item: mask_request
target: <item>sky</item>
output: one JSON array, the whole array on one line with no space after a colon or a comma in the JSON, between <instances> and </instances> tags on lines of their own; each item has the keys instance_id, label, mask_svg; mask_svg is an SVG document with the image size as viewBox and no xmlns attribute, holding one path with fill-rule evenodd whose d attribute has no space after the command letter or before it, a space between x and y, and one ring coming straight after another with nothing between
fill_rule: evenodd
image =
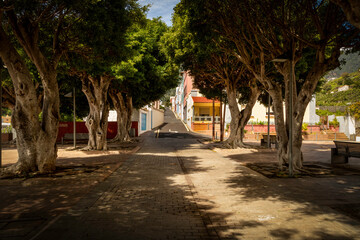
<instances>
[{"instance_id":1,"label":"sky","mask_svg":"<svg viewBox=\"0 0 360 240\"><path fill-rule=\"evenodd\" d=\"M150 19L161 16L163 21L169 26L171 26L172 25L171 20L173 9L174 8L176 4L180 2L180 0L139 0L140 5L145 5L150 4L152 5L147 15L148 18Z\"/></svg>"}]
</instances>

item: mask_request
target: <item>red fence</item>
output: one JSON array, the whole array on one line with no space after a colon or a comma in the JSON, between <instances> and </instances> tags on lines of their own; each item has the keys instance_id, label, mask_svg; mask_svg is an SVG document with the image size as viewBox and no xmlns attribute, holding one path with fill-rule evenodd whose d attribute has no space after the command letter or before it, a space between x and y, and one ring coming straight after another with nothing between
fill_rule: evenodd
<instances>
[{"instance_id":1,"label":"red fence","mask_svg":"<svg viewBox=\"0 0 360 240\"><path fill-rule=\"evenodd\" d=\"M246 125L245 128L245 130L255 133L266 133L267 131L268 126L266 125ZM307 126L307 132L311 133L312 132L321 132L321 130L320 126L316 125L311 125L313 126L308 125L310 126ZM339 127L336 127L330 126L328 130L334 131L335 132L339 132ZM270 125L270 132L276 132L275 125Z\"/></svg>"},{"instance_id":2,"label":"red fence","mask_svg":"<svg viewBox=\"0 0 360 240\"><path fill-rule=\"evenodd\" d=\"M60 122L59 127L58 135L57 138L57 142L61 142L62 139L66 133L73 133L73 122ZM117 122L108 122L107 137L107 139L111 139L115 137L117 133ZM87 126L86 128L85 122L76 122L76 133L88 133ZM138 136L138 122L132 122L132 124L131 128L135 128L135 136Z\"/></svg>"}]
</instances>

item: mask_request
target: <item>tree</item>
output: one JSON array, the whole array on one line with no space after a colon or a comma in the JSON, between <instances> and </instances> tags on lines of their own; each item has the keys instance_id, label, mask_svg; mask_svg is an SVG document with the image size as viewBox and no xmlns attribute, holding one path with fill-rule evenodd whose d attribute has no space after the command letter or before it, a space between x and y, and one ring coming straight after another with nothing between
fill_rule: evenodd
<instances>
[{"instance_id":1,"label":"tree","mask_svg":"<svg viewBox=\"0 0 360 240\"><path fill-rule=\"evenodd\" d=\"M59 119L59 92L57 80L57 67L62 56L69 49L71 44L70 39L74 23L79 19L81 6L78 1L69 2L65 1L2 1L0 5L0 56L10 75L16 98L12 116L12 125L17 134L18 162L3 171L9 174L22 174L36 171L43 172L48 172L55 169L55 162L57 154L56 141ZM29 62L33 64L40 79L41 86L34 79ZM37 90L39 85L42 89L41 101L38 100ZM86 5L86 1L81 3Z\"/></svg>"},{"instance_id":2,"label":"tree","mask_svg":"<svg viewBox=\"0 0 360 240\"><path fill-rule=\"evenodd\" d=\"M162 53L160 41L161 37L167 32L168 28L165 23L158 19L146 20L145 24L136 24L128 31L128 45L129 49L132 53L132 57L125 61L123 61L119 64L112 67L117 80L112 82L110 94L114 107L117 112L118 132L114 140L125 141L130 140L129 133L131 125L131 117L133 107L140 108L154 101L159 99L170 89L176 86L178 79L178 67L167 61L166 57Z\"/></svg>"},{"instance_id":3,"label":"tree","mask_svg":"<svg viewBox=\"0 0 360 240\"><path fill-rule=\"evenodd\" d=\"M185 2L193 5L192 9L198 9L196 17L201 21L205 22L209 21L213 23L213 31L218 32L226 40L232 42L234 47L225 48L240 60L263 86L272 97L275 117L277 136L279 144L278 153L279 166L281 167L288 162L289 146L289 121L284 119L283 104L285 98L286 116L294 116L293 147L293 169L302 169L302 155L301 150L302 138L301 131L303 118L306 107L312 97L320 78L328 71L339 66L338 58L340 54L340 49L344 47L354 48L358 46L359 31L349 24L341 11L333 4L326 1L321 2L308 0L279 2L275 1L259 1L255 0L243 1L219 1L213 0L201 5L198 1ZM289 88L290 82L292 80L294 105L291 113L289 106ZM280 56L288 58L284 62L272 64L270 61ZM305 70L300 75L296 75L300 62L306 65ZM274 75L274 67L284 78L283 82ZM295 81L295 77L300 77Z\"/></svg>"},{"instance_id":4,"label":"tree","mask_svg":"<svg viewBox=\"0 0 360 240\"><path fill-rule=\"evenodd\" d=\"M200 1L196 2L191 2L183 1L177 5L173 21L173 34L168 41L170 46L168 51L178 63L180 63L184 69L189 70L194 77L195 85L202 87L204 92L223 86L226 90L226 94L232 119L230 125L231 131L230 135L224 146L234 148L246 146L243 142L244 132L244 128L251 116L252 109L261 92L252 75L240 61L231 53L226 48L231 46L221 36L220 32L214 31L213 27L217 24L217 19L208 18L204 19L202 15L203 5ZM247 105L244 109L240 111L238 104L239 100ZM173 44L174 40L178 42L177 46ZM211 91L209 96L215 92ZM211 85L211 89L205 90L210 87Z\"/></svg>"},{"instance_id":5,"label":"tree","mask_svg":"<svg viewBox=\"0 0 360 240\"><path fill-rule=\"evenodd\" d=\"M68 55L68 61L70 64L70 74L78 76L81 80L82 84L82 90L88 100L89 108L89 113L86 119L86 123L89 133L89 141L86 150L107 150L107 131L109 108L108 93L110 84L115 78L112 67L129 57L126 46L126 33L128 28L133 24L143 20L146 7L140 7L135 0L105 0L91 3L91 7L87 8L82 14L83 22L77 29L77 33L79 36L79 44L76 46L77 50Z\"/></svg>"},{"instance_id":6,"label":"tree","mask_svg":"<svg viewBox=\"0 0 360 240\"><path fill-rule=\"evenodd\" d=\"M355 39L359 37L359 32L347 23L341 11L335 6L328 2L306 1L290 1L284 5L272 2L250 2L243 7L250 7L249 14L243 14L243 22L247 23L246 29L254 38L249 40L249 34L242 38L257 52L257 58L260 63L258 70L246 60L246 50L244 51L244 45L235 40L240 59L244 62L269 92L274 102L274 108L279 144L278 158L281 166L288 161L289 151L289 119L284 122L282 108L281 89L276 86L276 82L265 75L266 62L280 55L288 54L288 60L283 63L275 63L276 70L284 77L285 99L287 116L292 116L294 120L293 127L293 170L299 170L302 166L302 155L301 150L302 136L301 132L304 113L320 79L326 72L339 66L340 51L342 47L355 47L358 43ZM295 83L296 65L306 58L308 69ZM293 81L293 107L291 113L289 105L290 94L289 90L290 81ZM276 9L269 15L263 15L271 9Z\"/></svg>"}]
</instances>

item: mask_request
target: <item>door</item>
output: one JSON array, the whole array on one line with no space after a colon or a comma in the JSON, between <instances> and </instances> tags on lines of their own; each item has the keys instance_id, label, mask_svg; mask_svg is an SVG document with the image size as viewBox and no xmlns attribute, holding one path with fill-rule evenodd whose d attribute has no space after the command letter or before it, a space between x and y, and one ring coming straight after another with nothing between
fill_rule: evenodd
<instances>
[{"instance_id":1,"label":"door","mask_svg":"<svg viewBox=\"0 0 360 240\"><path fill-rule=\"evenodd\" d=\"M147 130L146 128L147 124L146 122L147 118L147 114L145 113L141 113L141 131L145 131Z\"/></svg>"}]
</instances>

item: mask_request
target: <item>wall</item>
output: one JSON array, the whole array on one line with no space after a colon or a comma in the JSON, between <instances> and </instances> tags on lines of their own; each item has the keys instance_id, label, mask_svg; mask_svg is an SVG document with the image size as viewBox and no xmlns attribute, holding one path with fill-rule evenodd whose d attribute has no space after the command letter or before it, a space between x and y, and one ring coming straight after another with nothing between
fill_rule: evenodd
<instances>
[{"instance_id":1,"label":"wall","mask_svg":"<svg viewBox=\"0 0 360 240\"><path fill-rule=\"evenodd\" d=\"M61 142L61 140L67 132L68 133L72 133L74 132L73 127L73 122L60 122L59 125L59 129L57 138L56 142ZM107 135L107 139L111 139L115 137L117 133L117 122L109 122L108 124ZM87 126L86 128L85 122L76 122L76 133L88 133Z\"/></svg>"},{"instance_id":2,"label":"wall","mask_svg":"<svg viewBox=\"0 0 360 240\"><path fill-rule=\"evenodd\" d=\"M317 115L316 114L316 99L314 96L308 105L306 109L303 122L306 123L313 125L316 123L320 121L320 117Z\"/></svg>"},{"instance_id":3,"label":"wall","mask_svg":"<svg viewBox=\"0 0 360 240\"><path fill-rule=\"evenodd\" d=\"M132 121L136 121L139 122L140 121L139 116L140 118L139 110L137 109L133 109L131 119Z\"/></svg>"},{"instance_id":4,"label":"wall","mask_svg":"<svg viewBox=\"0 0 360 240\"><path fill-rule=\"evenodd\" d=\"M348 138L351 138L351 135L355 134L355 119L352 117L348 115L346 116L336 116L337 121L338 119L339 125L339 131L344 133ZM332 115L328 117L329 121L333 121L335 117L335 115Z\"/></svg>"},{"instance_id":5,"label":"wall","mask_svg":"<svg viewBox=\"0 0 360 240\"><path fill-rule=\"evenodd\" d=\"M319 116L316 115L316 100L314 96L308 105L305 112L303 122L308 124L313 125L317 122L321 121L320 120ZM254 121L254 122L258 121L262 121L267 122L267 107L266 107L258 102L257 101L252 111L252 115L250 120L248 121ZM273 115L271 115L270 118L270 123L273 124L275 123L275 119ZM286 119L285 112L285 106L284 109L284 116ZM273 112L272 108L270 112ZM245 106L241 108L242 110Z\"/></svg>"},{"instance_id":6,"label":"wall","mask_svg":"<svg viewBox=\"0 0 360 240\"><path fill-rule=\"evenodd\" d=\"M149 111L145 108L143 109L141 109L137 112L139 112L139 121L138 128L139 134L141 134L149 130L151 130L151 111ZM140 117L142 113L146 114L146 130L141 130L142 122L142 118Z\"/></svg>"},{"instance_id":7,"label":"wall","mask_svg":"<svg viewBox=\"0 0 360 240\"><path fill-rule=\"evenodd\" d=\"M156 109L152 108L151 110L152 116L152 128L158 127L159 126L164 123L164 111L160 109Z\"/></svg>"},{"instance_id":8,"label":"wall","mask_svg":"<svg viewBox=\"0 0 360 240\"><path fill-rule=\"evenodd\" d=\"M192 96L190 95L187 100L187 119L185 121L188 126L191 126L191 124L194 114L194 108L193 106L194 104Z\"/></svg>"},{"instance_id":9,"label":"wall","mask_svg":"<svg viewBox=\"0 0 360 240\"><path fill-rule=\"evenodd\" d=\"M189 72L183 72L184 84L184 97L185 99L190 95L191 91L193 88L193 79L189 74Z\"/></svg>"},{"instance_id":10,"label":"wall","mask_svg":"<svg viewBox=\"0 0 360 240\"><path fill-rule=\"evenodd\" d=\"M57 138L56 142L61 142L62 139L66 133L73 133L73 122L60 122L59 125L59 129ZM117 122L108 122L107 137L107 139L111 139L115 137L117 133ZM87 126L86 128L85 122L76 122L76 133L88 133ZM134 121L133 120L131 128L135 128L135 137L138 136L138 122Z\"/></svg>"},{"instance_id":11,"label":"wall","mask_svg":"<svg viewBox=\"0 0 360 240\"><path fill-rule=\"evenodd\" d=\"M249 122L255 122L260 121L267 122L268 120L267 112L268 108L261 104L257 101L252 110L252 114L250 119ZM274 116L272 115L270 115L270 123L273 124L274 124ZM242 109L241 107L241 110L246 107L244 105ZM270 110L271 112L273 111L271 110Z\"/></svg>"}]
</instances>

